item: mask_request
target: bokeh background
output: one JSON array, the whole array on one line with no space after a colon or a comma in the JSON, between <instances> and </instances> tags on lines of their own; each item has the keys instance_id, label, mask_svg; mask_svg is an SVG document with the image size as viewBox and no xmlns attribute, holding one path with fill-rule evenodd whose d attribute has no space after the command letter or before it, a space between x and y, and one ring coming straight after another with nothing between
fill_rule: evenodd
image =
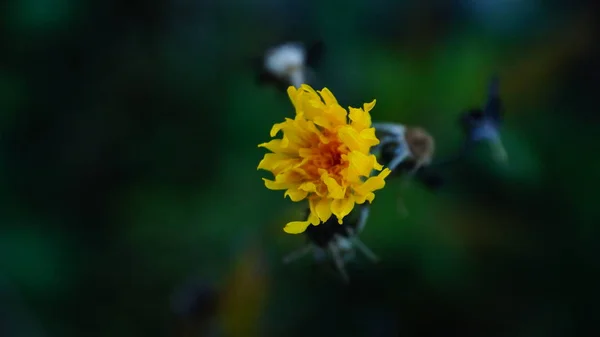
<instances>
[{"instance_id":1,"label":"bokeh background","mask_svg":"<svg viewBox=\"0 0 600 337\"><path fill-rule=\"evenodd\" d=\"M599 65L596 2L520 0L389 1L156 0L151 1L7 0L0 7L0 336L147 336L371 336L580 336L597 329L597 276L600 247L597 240L598 142L597 74ZM285 37L305 41L324 40L327 52L316 71L320 85L329 87L345 107L377 99L372 119L424 126L436 137L438 159L454 153L463 139L456 118L468 108L484 104L488 78L498 73L507 114L502 136L509 155L509 165L496 165L485 150L446 173L449 182L438 192L392 180L377 195L362 239L382 260L376 265L360 257L349 266L350 284L345 287L333 272L315 266L311 257L285 266L281 256L304 245L304 237L284 234L281 227L299 215L303 207L264 187L257 166L264 152L256 145L269 139L269 127L294 113L286 95L271 87L257 85L249 60ZM397 197L402 196L409 215L397 211Z\"/></svg>"}]
</instances>

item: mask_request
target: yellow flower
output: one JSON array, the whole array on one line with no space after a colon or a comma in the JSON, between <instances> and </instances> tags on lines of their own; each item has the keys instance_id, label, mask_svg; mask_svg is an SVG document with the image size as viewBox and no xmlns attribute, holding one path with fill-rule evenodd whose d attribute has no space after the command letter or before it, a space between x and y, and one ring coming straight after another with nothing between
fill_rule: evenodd
<instances>
[{"instance_id":1,"label":"yellow flower","mask_svg":"<svg viewBox=\"0 0 600 337\"><path fill-rule=\"evenodd\" d=\"M337 217L339 224L343 224L343 218L351 212L355 204L362 204L366 201L371 202L374 198L373 191L383 188L385 184L384 180L390 173L389 169L384 169L370 152L370 148L379 143L371 124L370 110L374 107L376 101L365 103L363 108L349 108L349 113L339 105L331 92L326 87L318 94L309 86L304 84L298 89L290 86L287 91L296 111L295 119L286 118L285 122L274 124L269 135L274 138L281 130L283 134L282 139L275 139L259 145L273 152L265 155L257 168L273 172L274 180L263 179L267 188L273 190L286 190L285 195L295 202L308 199L310 208L310 214L307 221L294 221L287 224L283 231L292 234L302 233L310 224L317 225L328 220L333 214ZM382 171L371 178L373 170Z\"/></svg>"}]
</instances>

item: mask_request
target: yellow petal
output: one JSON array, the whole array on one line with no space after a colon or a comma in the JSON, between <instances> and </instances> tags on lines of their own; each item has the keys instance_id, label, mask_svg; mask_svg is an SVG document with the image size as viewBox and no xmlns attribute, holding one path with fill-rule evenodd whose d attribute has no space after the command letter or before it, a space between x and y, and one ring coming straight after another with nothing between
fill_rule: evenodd
<instances>
[{"instance_id":1,"label":"yellow petal","mask_svg":"<svg viewBox=\"0 0 600 337\"><path fill-rule=\"evenodd\" d=\"M313 119L314 124L319 126L325 129L331 129L333 124L332 123L329 119L322 115L317 115L319 116L315 116Z\"/></svg>"},{"instance_id":2,"label":"yellow petal","mask_svg":"<svg viewBox=\"0 0 600 337\"><path fill-rule=\"evenodd\" d=\"M305 92L308 92L313 91L314 93L314 89L309 85L304 83L302 85L301 83L299 90L298 88L299 92L301 90Z\"/></svg>"},{"instance_id":3,"label":"yellow petal","mask_svg":"<svg viewBox=\"0 0 600 337\"><path fill-rule=\"evenodd\" d=\"M375 98L372 102L368 103L364 103L363 108L366 113L369 113L374 107L376 103L376 102ZM369 123L370 121L370 114L369 116ZM370 122L369 125L370 127Z\"/></svg>"},{"instance_id":4,"label":"yellow petal","mask_svg":"<svg viewBox=\"0 0 600 337\"><path fill-rule=\"evenodd\" d=\"M340 171L340 175L345 178L344 179L344 185L347 186L353 186L357 184L363 183L363 179L359 173L354 169L350 167L346 167Z\"/></svg>"},{"instance_id":5,"label":"yellow petal","mask_svg":"<svg viewBox=\"0 0 600 337\"><path fill-rule=\"evenodd\" d=\"M315 156L314 155L319 153L318 149L316 148L308 147L310 148L300 148L298 151L298 153L299 157L303 158L307 158Z\"/></svg>"},{"instance_id":6,"label":"yellow petal","mask_svg":"<svg viewBox=\"0 0 600 337\"><path fill-rule=\"evenodd\" d=\"M308 147L312 145L310 141L311 139L311 132L304 130L299 126L297 120L289 126L284 129L284 135L282 138L282 146L285 147L297 148L304 147Z\"/></svg>"},{"instance_id":7,"label":"yellow petal","mask_svg":"<svg viewBox=\"0 0 600 337\"><path fill-rule=\"evenodd\" d=\"M343 218L351 212L354 207L355 201L353 196L349 194L349 197L344 199L333 200L331 204L331 211L335 214L338 219L338 223L341 224L343 223Z\"/></svg>"},{"instance_id":8,"label":"yellow petal","mask_svg":"<svg viewBox=\"0 0 600 337\"><path fill-rule=\"evenodd\" d=\"M288 223L287 223L284 228L284 232L288 233L289 234L299 234L303 233L310 224L310 222L308 221L293 221Z\"/></svg>"},{"instance_id":9,"label":"yellow petal","mask_svg":"<svg viewBox=\"0 0 600 337\"><path fill-rule=\"evenodd\" d=\"M369 151L369 147L360 136L360 133L352 127L348 126L344 126L346 127L341 127L338 131L338 136L341 141L352 151L358 151L363 153L367 153Z\"/></svg>"},{"instance_id":10,"label":"yellow petal","mask_svg":"<svg viewBox=\"0 0 600 337\"><path fill-rule=\"evenodd\" d=\"M326 106L320 98L320 97L317 99L311 99L307 100L308 104L308 106L314 108L314 109L318 109L321 113L325 110Z\"/></svg>"},{"instance_id":11,"label":"yellow petal","mask_svg":"<svg viewBox=\"0 0 600 337\"><path fill-rule=\"evenodd\" d=\"M332 93L329 89L325 87L320 91L316 91L319 93L326 105L333 105L338 103L336 99Z\"/></svg>"},{"instance_id":12,"label":"yellow petal","mask_svg":"<svg viewBox=\"0 0 600 337\"><path fill-rule=\"evenodd\" d=\"M321 100L321 98L313 88L307 84L302 84L300 88L306 96L305 98L307 101L312 100L322 101Z\"/></svg>"},{"instance_id":13,"label":"yellow petal","mask_svg":"<svg viewBox=\"0 0 600 337\"><path fill-rule=\"evenodd\" d=\"M386 168L376 176L371 177L367 179L364 183L354 188L355 193L364 195L366 194L382 188L385 186L385 179L392 171Z\"/></svg>"},{"instance_id":14,"label":"yellow petal","mask_svg":"<svg viewBox=\"0 0 600 337\"><path fill-rule=\"evenodd\" d=\"M333 199L339 199L344 198L345 192L345 188L339 185L337 181L333 178L329 176L327 172L322 172L321 175L321 179L326 185L329 192L329 197Z\"/></svg>"},{"instance_id":15,"label":"yellow petal","mask_svg":"<svg viewBox=\"0 0 600 337\"><path fill-rule=\"evenodd\" d=\"M277 175L278 172L286 169L291 168L295 165L300 162L300 158L294 158L284 154L278 153L266 153L256 169L262 169L270 171Z\"/></svg>"},{"instance_id":16,"label":"yellow petal","mask_svg":"<svg viewBox=\"0 0 600 337\"><path fill-rule=\"evenodd\" d=\"M370 155L372 156L374 161L373 166L374 169L378 171L380 171L384 168L383 167L380 163L378 163L375 155Z\"/></svg>"},{"instance_id":17,"label":"yellow petal","mask_svg":"<svg viewBox=\"0 0 600 337\"><path fill-rule=\"evenodd\" d=\"M305 179L311 178L305 170L301 168L295 167L294 168L289 170L289 176L287 177L286 178L295 183L298 184L302 183ZM281 175L281 174L282 173L278 174Z\"/></svg>"},{"instance_id":18,"label":"yellow petal","mask_svg":"<svg viewBox=\"0 0 600 337\"><path fill-rule=\"evenodd\" d=\"M270 137L275 137L279 131L281 131L284 127L290 123L289 121L291 120L287 119L285 120L287 121L283 122L274 124L270 132Z\"/></svg>"},{"instance_id":19,"label":"yellow petal","mask_svg":"<svg viewBox=\"0 0 600 337\"><path fill-rule=\"evenodd\" d=\"M320 183L316 184L316 190L315 192L316 196L321 197L327 197L328 193L328 190L326 185L319 182Z\"/></svg>"},{"instance_id":20,"label":"yellow petal","mask_svg":"<svg viewBox=\"0 0 600 337\"><path fill-rule=\"evenodd\" d=\"M286 182L276 181L269 180L265 178L263 178L263 180L265 184L266 187L271 190L279 190L288 189L290 186L290 184Z\"/></svg>"},{"instance_id":21,"label":"yellow petal","mask_svg":"<svg viewBox=\"0 0 600 337\"><path fill-rule=\"evenodd\" d=\"M330 141L330 139L328 138L318 129L313 121L307 121L306 127L308 131L312 133L317 135L319 137L319 141L324 144L328 144Z\"/></svg>"},{"instance_id":22,"label":"yellow petal","mask_svg":"<svg viewBox=\"0 0 600 337\"><path fill-rule=\"evenodd\" d=\"M370 203L373 201L375 196L374 193L370 192L369 193L361 195L360 194L356 194L354 195L356 204L362 204L367 201Z\"/></svg>"},{"instance_id":23,"label":"yellow petal","mask_svg":"<svg viewBox=\"0 0 600 337\"><path fill-rule=\"evenodd\" d=\"M318 98L315 104L311 103L316 100L309 99L308 95L304 95L301 99L302 109L305 115L305 119L310 121L314 121L318 117L323 115L325 106Z\"/></svg>"},{"instance_id":24,"label":"yellow petal","mask_svg":"<svg viewBox=\"0 0 600 337\"><path fill-rule=\"evenodd\" d=\"M357 151L353 151L348 155L349 165L349 169L354 170L359 176L363 176L368 177L376 165L376 160L374 155L367 155L363 153Z\"/></svg>"},{"instance_id":25,"label":"yellow petal","mask_svg":"<svg viewBox=\"0 0 600 337\"><path fill-rule=\"evenodd\" d=\"M290 147L289 145L289 141L285 141L287 142L285 144L282 139L274 139L266 143L262 143L257 146L259 147L263 147L275 153L284 153L293 155L293 154L297 153L298 148Z\"/></svg>"},{"instance_id":26,"label":"yellow petal","mask_svg":"<svg viewBox=\"0 0 600 337\"><path fill-rule=\"evenodd\" d=\"M293 104L295 99L296 98L297 92L297 90L295 86L289 86L287 89L287 93L289 97L292 101Z\"/></svg>"},{"instance_id":27,"label":"yellow petal","mask_svg":"<svg viewBox=\"0 0 600 337\"><path fill-rule=\"evenodd\" d=\"M315 226L320 224L321 223L318 217L315 213L311 212L309 215L308 220L308 222Z\"/></svg>"},{"instance_id":28,"label":"yellow petal","mask_svg":"<svg viewBox=\"0 0 600 337\"><path fill-rule=\"evenodd\" d=\"M352 127L358 131L362 131L364 129L369 127L371 123L370 117L368 113L367 113L361 109L357 109L355 108L349 107L349 117L352 122Z\"/></svg>"},{"instance_id":29,"label":"yellow petal","mask_svg":"<svg viewBox=\"0 0 600 337\"><path fill-rule=\"evenodd\" d=\"M368 128L361 131L360 132L360 136L363 140L364 142L368 144L369 148L375 145L379 144L379 140L376 136L375 132L375 128Z\"/></svg>"},{"instance_id":30,"label":"yellow petal","mask_svg":"<svg viewBox=\"0 0 600 337\"><path fill-rule=\"evenodd\" d=\"M298 189L303 190L307 192L316 192L316 186L314 183L310 182L303 182L298 188Z\"/></svg>"},{"instance_id":31,"label":"yellow petal","mask_svg":"<svg viewBox=\"0 0 600 337\"><path fill-rule=\"evenodd\" d=\"M309 208L310 212L309 219L310 220L312 215L313 219L315 216L318 222L318 218L316 210L316 206L319 200L320 200L319 198L315 196L311 196L309 199Z\"/></svg>"},{"instance_id":32,"label":"yellow petal","mask_svg":"<svg viewBox=\"0 0 600 337\"><path fill-rule=\"evenodd\" d=\"M284 197L289 196L292 201L297 202L302 200L306 198L309 192L295 188L290 188L284 193Z\"/></svg>"},{"instance_id":33,"label":"yellow petal","mask_svg":"<svg viewBox=\"0 0 600 337\"><path fill-rule=\"evenodd\" d=\"M275 176L275 180L273 181L263 178L265 185L268 189L277 190L292 188L294 188L302 183L303 180L306 179L306 172L301 169L297 168L285 171Z\"/></svg>"},{"instance_id":34,"label":"yellow petal","mask_svg":"<svg viewBox=\"0 0 600 337\"><path fill-rule=\"evenodd\" d=\"M316 204L315 208L317 215L319 218L321 222L325 222L330 218L332 213L331 210L330 206L331 204L331 200L327 198L321 198L321 200Z\"/></svg>"},{"instance_id":35,"label":"yellow petal","mask_svg":"<svg viewBox=\"0 0 600 337\"><path fill-rule=\"evenodd\" d=\"M329 108L326 115L329 120L335 125L346 125L347 123L347 111L342 107L336 104L329 107Z\"/></svg>"}]
</instances>

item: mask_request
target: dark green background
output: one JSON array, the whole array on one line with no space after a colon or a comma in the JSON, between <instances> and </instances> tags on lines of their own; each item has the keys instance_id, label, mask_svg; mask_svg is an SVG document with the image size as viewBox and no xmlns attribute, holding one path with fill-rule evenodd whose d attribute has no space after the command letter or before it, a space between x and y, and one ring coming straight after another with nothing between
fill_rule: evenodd
<instances>
[{"instance_id":1,"label":"dark green background","mask_svg":"<svg viewBox=\"0 0 600 337\"><path fill-rule=\"evenodd\" d=\"M170 297L190 278L212 285L230 305L217 312L213 325L226 336L509 336L514 337L579 336L597 327L597 239L598 141L597 71L598 65L596 5L590 2L492 1L182 1L7 0L0 11L0 316L0 334L11 336L180 336L181 323L170 307ZM448 172L450 182L438 193L392 180L377 195L362 240L383 259L376 266L360 258L350 268L351 284L344 287L332 273L311 266L311 258L284 267L280 257L304 244L304 237L284 234L283 224L298 217L303 207L264 187L261 178L270 176L255 169L264 152L256 145L269 139L271 125L294 113L286 96L272 88L257 86L248 60L286 36L307 41L323 39L328 49L317 71L319 84L330 88L344 107L377 99L372 119L424 126L435 136L440 159L458 149L462 136L456 120L464 110L484 103L489 76L499 73L507 112L503 136L509 156L509 166L494 165L485 149L467 163ZM404 218L395 208L401 194L410 215Z\"/></svg>"}]
</instances>

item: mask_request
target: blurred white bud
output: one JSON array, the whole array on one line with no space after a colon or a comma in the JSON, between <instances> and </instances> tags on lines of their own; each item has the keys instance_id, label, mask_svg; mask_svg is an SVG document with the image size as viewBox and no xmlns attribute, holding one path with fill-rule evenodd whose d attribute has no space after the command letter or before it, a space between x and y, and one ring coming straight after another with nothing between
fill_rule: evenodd
<instances>
[{"instance_id":1,"label":"blurred white bud","mask_svg":"<svg viewBox=\"0 0 600 337\"><path fill-rule=\"evenodd\" d=\"M299 43L286 43L272 48L267 51L265 56L264 63L265 69L273 75L288 82L292 85L298 88L305 82L305 73L306 51L303 45Z\"/></svg>"}]
</instances>

